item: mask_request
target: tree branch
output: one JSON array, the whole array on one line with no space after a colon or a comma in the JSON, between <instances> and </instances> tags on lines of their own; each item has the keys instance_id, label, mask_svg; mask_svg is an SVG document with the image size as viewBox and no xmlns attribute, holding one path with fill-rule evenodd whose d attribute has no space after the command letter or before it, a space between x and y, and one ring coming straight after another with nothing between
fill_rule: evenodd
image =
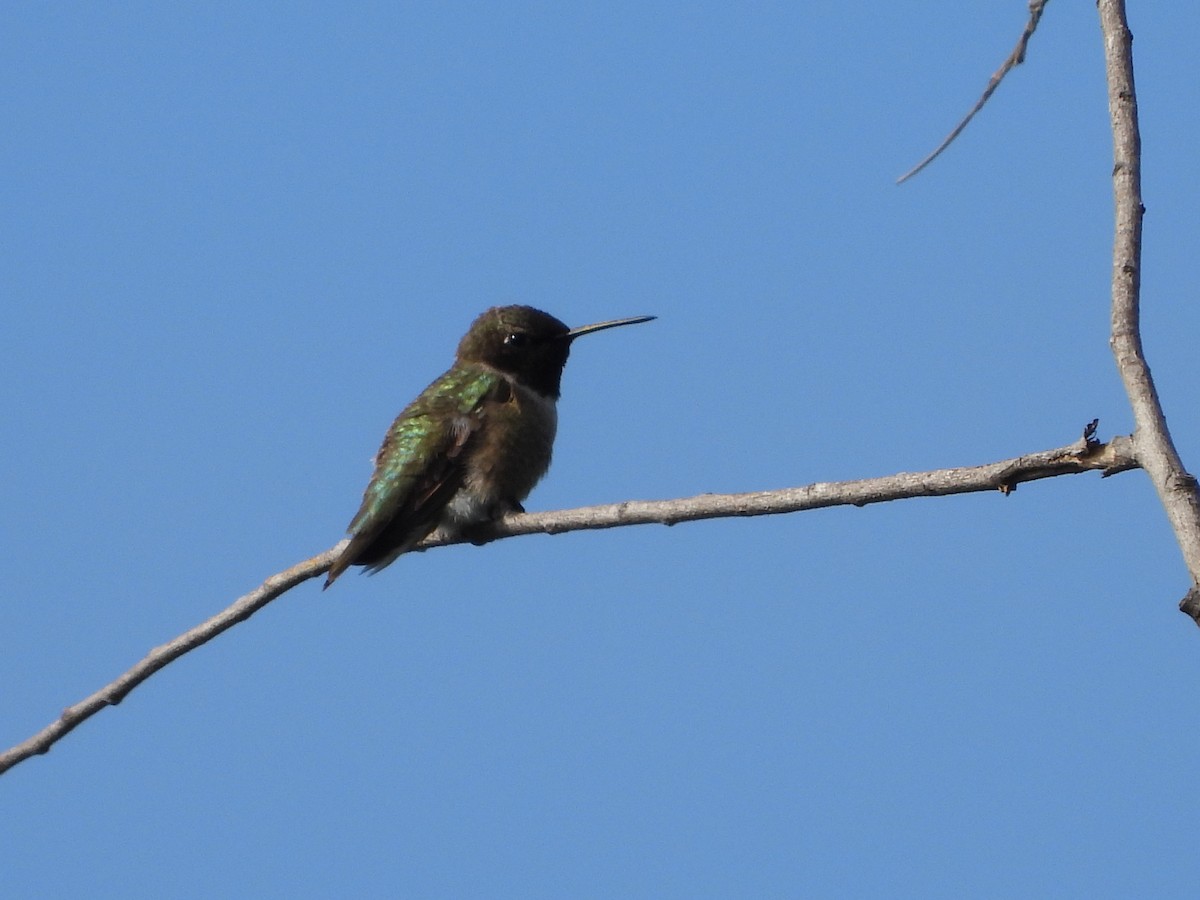
<instances>
[{"instance_id":1,"label":"tree branch","mask_svg":"<svg viewBox=\"0 0 1200 900\"><path fill-rule=\"evenodd\" d=\"M672 525L681 522L724 517L771 515L842 505L860 506L893 500L984 491L1012 492L1022 482L1099 470L1106 476L1138 466L1129 437L1118 437L1103 445L1094 438L1096 422L1091 422L1080 439L1068 446L979 466L928 471L846 482L817 483L797 488L737 494L706 494L690 498L659 501L631 501L601 506L510 516L495 524L487 534L475 536L479 542L537 533L549 534L641 524ZM246 619L284 593L307 580L324 574L346 542L277 574L215 616L156 649L114 681L63 712L57 720L27 740L0 754L0 774L29 757L45 753L60 739L106 706L115 705L160 669ZM418 547L423 550L463 541L435 536Z\"/></svg>"},{"instance_id":2,"label":"tree branch","mask_svg":"<svg viewBox=\"0 0 1200 900\"><path fill-rule=\"evenodd\" d=\"M1135 454L1158 493L1179 544L1193 582L1193 592L1200 583L1200 507L1196 479L1186 471L1171 438L1145 355L1140 334L1140 282L1143 206L1141 194L1141 147L1133 69L1132 42L1123 0L1099 0L1098 7L1104 41L1107 85L1114 150L1113 184L1115 212L1112 281L1112 316L1110 345L1134 415L1135 427L1133 437ZM1191 590L1180 605L1200 626L1200 606Z\"/></svg>"},{"instance_id":3,"label":"tree branch","mask_svg":"<svg viewBox=\"0 0 1200 900\"><path fill-rule=\"evenodd\" d=\"M1030 0L1029 5L1030 16L1014 49L996 72L991 77L982 95L973 107L959 123L934 150L915 166L897 180L895 184L901 184L916 175L931 163L953 142L988 101L1006 75L1014 68L1025 60L1028 43L1039 23L1048 0Z\"/></svg>"}]
</instances>

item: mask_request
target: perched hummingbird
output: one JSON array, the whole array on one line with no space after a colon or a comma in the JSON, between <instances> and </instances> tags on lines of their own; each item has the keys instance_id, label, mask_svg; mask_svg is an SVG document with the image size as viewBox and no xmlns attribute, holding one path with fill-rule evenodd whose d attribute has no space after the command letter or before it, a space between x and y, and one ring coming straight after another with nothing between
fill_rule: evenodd
<instances>
[{"instance_id":1,"label":"perched hummingbird","mask_svg":"<svg viewBox=\"0 0 1200 900\"><path fill-rule=\"evenodd\" d=\"M375 460L375 467L359 510L348 527L350 542L329 568L326 588L351 565L363 565L375 573L439 528L457 534L523 509L521 503L549 468L557 423L557 407L562 373L574 338L604 329L650 321L653 315L619 319L571 329L552 315L527 306L492 307L477 318L459 344L454 364L402 411L389 430Z\"/></svg>"}]
</instances>

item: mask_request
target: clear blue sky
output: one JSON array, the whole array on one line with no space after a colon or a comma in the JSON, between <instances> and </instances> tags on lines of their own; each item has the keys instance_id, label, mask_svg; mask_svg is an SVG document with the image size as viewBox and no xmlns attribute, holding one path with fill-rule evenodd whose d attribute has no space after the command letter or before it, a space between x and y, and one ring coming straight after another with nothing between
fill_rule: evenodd
<instances>
[{"instance_id":1,"label":"clear blue sky","mask_svg":"<svg viewBox=\"0 0 1200 900\"><path fill-rule=\"evenodd\" d=\"M1092 3L1052 3L1023 65L945 157L910 185L892 184L964 114L1020 33L1025 2L903 4L328 4L26 4L4 12L0 341L5 570L0 608L0 745L7 747L274 572L335 543L356 507L379 441L395 413L448 364L461 331L487 305L524 301L574 323L653 313L658 322L581 341L567 370L554 468L526 505L533 509L779 487L989 461L1070 443L1095 416L1105 438L1133 425L1107 346L1112 164L1098 23ZM1155 495L1142 473L1055 479L1016 491L757 519L528 538L406 557L373 579L350 573L326 594L309 582L0 779L0 873L11 897L1194 896L1200 792L1190 766L1199 724L1200 631L1175 609L1189 581ZM1181 453L1200 470L1196 393L1200 7L1132 3L1145 144L1147 348Z\"/></svg>"}]
</instances>

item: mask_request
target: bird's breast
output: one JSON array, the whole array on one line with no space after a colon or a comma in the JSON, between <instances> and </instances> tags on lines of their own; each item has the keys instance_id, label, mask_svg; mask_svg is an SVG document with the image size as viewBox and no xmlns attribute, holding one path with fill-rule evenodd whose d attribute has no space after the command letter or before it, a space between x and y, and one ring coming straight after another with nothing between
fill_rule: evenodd
<instances>
[{"instance_id":1,"label":"bird's breast","mask_svg":"<svg viewBox=\"0 0 1200 900\"><path fill-rule=\"evenodd\" d=\"M490 401L482 411L483 423L468 451L463 487L451 502L448 513L459 524L488 521L508 512L525 499L549 468L557 425L556 400L518 384L512 384L504 401Z\"/></svg>"}]
</instances>

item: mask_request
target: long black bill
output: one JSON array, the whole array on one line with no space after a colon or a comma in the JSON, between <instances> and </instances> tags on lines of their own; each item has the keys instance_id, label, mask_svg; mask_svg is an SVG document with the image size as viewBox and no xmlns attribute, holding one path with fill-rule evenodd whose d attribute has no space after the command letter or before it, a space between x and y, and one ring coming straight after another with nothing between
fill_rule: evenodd
<instances>
[{"instance_id":1,"label":"long black bill","mask_svg":"<svg viewBox=\"0 0 1200 900\"><path fill-rule=\"evenodd\" d=\"M568 340L572 340L579 336L614 327L648 322L654 320L657 316L639 316L633 317L611 320L579 327L570 330L565 336Z\"/></svg>"}]
</instances>

